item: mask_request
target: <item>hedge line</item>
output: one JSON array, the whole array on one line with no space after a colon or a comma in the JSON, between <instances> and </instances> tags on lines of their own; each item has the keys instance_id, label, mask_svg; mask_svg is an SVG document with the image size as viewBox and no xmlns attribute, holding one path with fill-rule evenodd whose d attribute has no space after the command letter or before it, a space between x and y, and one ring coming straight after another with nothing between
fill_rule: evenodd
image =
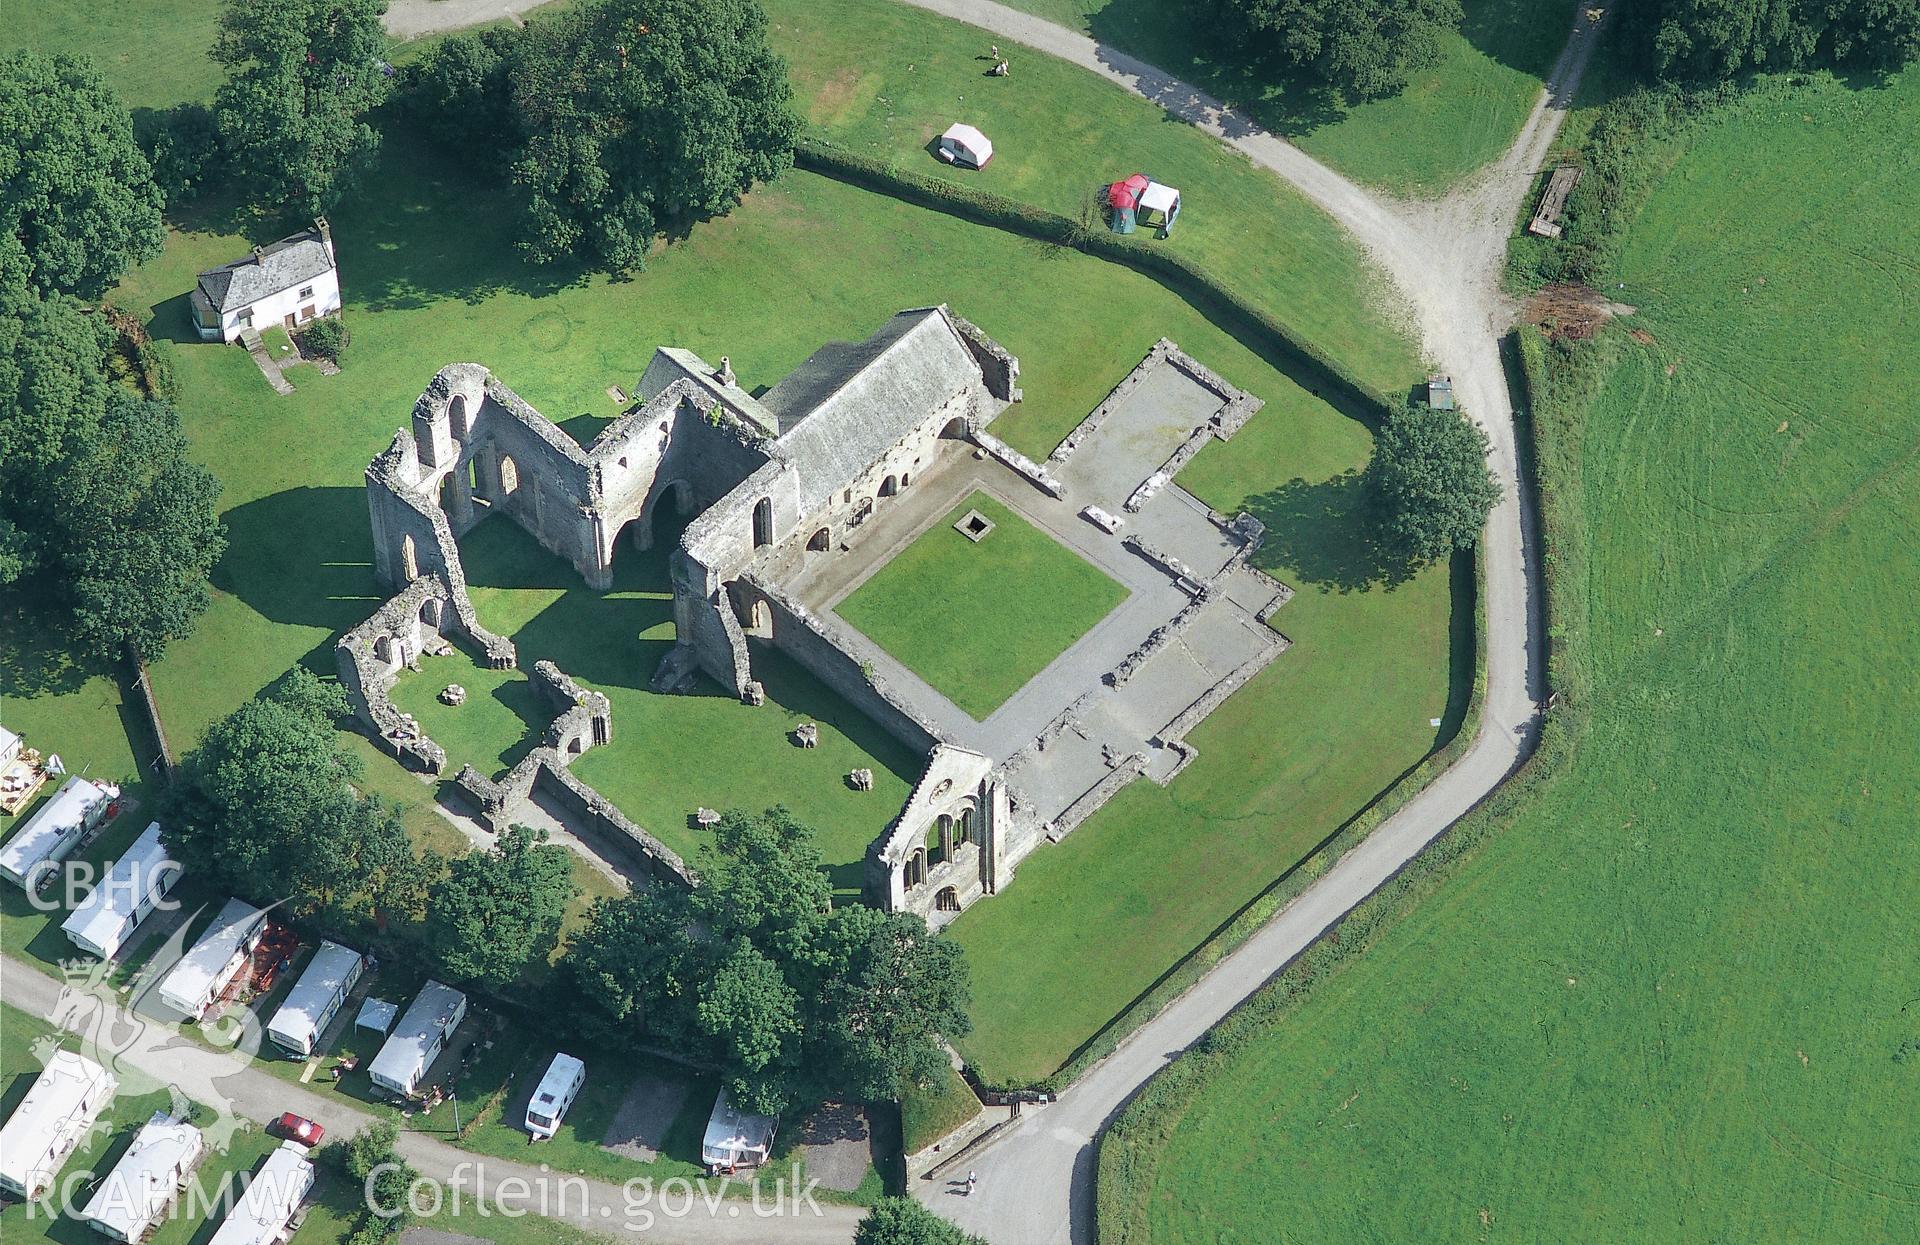
<instances>
[{"instance_id":1,"label":"hedge line","mask_svg":"<svg viewBox=\"0 0 1920 1245\"><path fill-rule=\"evenodd\" d=\"M1081 222L1049 210L841 149L815 137L802 137L795 152L796 167L970 221L1072 249L1128 267L1160 283L1217 324L1256 347L1279 356L1278 366L1300 384L1375 427L1389 410L1402 404L1400 398L1371 389L1343 364L1260 307L1236 293L1208 269L1168 247L1130 235L1115 235L1099 221Z\"/></svg>"},{"instance_id":2,"label":"hedge line","mask_svg":"<svg viewBox=\"0 0 1920 1245\"><path fill-rule=\"evenodd\" d=\"M1527 331L1507 345L1521 372L1520 420L1531 427L1539 488L1547 617L1552 621L1551 681L1558 692L1533 758L1474 811L1450 829L1185 1054L1160 1073L1134 1099L1099 1141L1095 1185L1098 1238L1104 1245L1143 1245L1150 1240L1148 1214L1152 1180L1166 1145L1198 1094L1241 1051L1287 1017L1330 973L1366 951L1405 914L1451 878L1455 868L1558 778L1575 752L1585 729L1586 647L1579 601L1586 590L1585 521L1579 502L1579 395L1596 369L1592 360L1563 356L1550 365L1537 335Z\"/></svg>"}]
</instances>

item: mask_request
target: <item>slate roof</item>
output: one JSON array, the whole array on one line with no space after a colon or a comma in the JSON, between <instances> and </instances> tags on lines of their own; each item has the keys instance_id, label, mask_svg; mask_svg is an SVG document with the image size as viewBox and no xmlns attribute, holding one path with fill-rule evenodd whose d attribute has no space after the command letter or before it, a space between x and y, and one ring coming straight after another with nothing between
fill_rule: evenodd
<instances>
[{"instance_id":1,"label":"slate roof","mask_svg":"<svg viewBox=\"0 0 1920 1245\"><path fill-rule=\"evenodd\" d=\"M258 254L200 273L197 282L215 310L222 313L255 303L261 299L305 283L333 268L333 261L321 231L316 227L288 237L262 248Z\"/></svg>"},{"instance_id":2,"label":"slate roof","mask_svg":"<svg viewBox=\"0 0 1920 1245\"><path fill-rule=\"evenodd\" d=\"M940 307L901 311L863 342L824 345L760 399L777 418L781 432L777 445L798 471L801 512L810 512L873 463L935 409L981 380L978 364Z\"/></svg>"}]
</instances>

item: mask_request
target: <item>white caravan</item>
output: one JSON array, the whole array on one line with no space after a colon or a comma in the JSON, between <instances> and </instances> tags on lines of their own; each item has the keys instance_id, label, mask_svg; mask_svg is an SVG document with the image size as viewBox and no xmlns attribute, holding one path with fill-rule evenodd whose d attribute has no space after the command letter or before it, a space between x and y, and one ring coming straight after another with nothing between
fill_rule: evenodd
<instances>
[{"instance_id":1,"label":"white caravan","mask_svg":"<svg viewBox=\"0 0 1920 1245\"><path fill-rule=\"evenodd\" d=\"M312 1055L323 1033L338 1012L362 974L365 961L358 951L324 940L267 1026L267 1036L291 1055L302 1058Z\"/></svg>"},{"instance_id":2,"label":"white caravan","mask_svg":"<svg viewBox=\"0 0 1920 1245\"><path fill-rule=\"evenodd\" d=\"M38 1199L49 1187L81 1137L86 1133L118 1087L115 1078L98 1064L74 1052L62 1050L53 1055L0 1131L0 1189L15 1197L30 1200Z\"/></svg>"},{"instance_id":3,"label":"white caravan","mask_svg":"<svg viewBox=\"0 0 1920 1245\"><path fill-rule=\"evenodd\" d=\"M585 1074L584 1063L576 1057L560 1052L555 1055L530 1099L524 1123L529 1135L538 1140L549 1139L555 1135L564 1117L584 1083Z\"/></svg>"},{"instance_id":4,"label":"white caravan","mask_svg":"<svg viewBox=\"0 0 1920 1245\"><path fill-rule=\"evenodd\" d=\"M436 980L428 980L396 1025L368 1068L372 1083L402 1097L410 1097L467 1013L466 995Z\"/></svg>"},{"instance_id":5,"label":"white caravan","mask_svg":"<svg viewBox=\"0 0 1920 1245\"><path fill-rule=\"evenodd\" d=\"M103 959L111 958L171 891L184 870L161 841L161 825L154 821L113 865L89 895L63 922L61 929L78 949Z\"/></svg>"}]
</instances>

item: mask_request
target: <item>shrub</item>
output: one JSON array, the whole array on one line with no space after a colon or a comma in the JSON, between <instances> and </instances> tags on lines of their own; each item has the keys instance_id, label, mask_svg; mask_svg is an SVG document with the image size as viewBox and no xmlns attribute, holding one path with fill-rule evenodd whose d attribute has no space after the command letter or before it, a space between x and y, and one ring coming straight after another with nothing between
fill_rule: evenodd
<instances>
[{"instance_id":1,"label":"shrub","mask_svg":"<svg viewBox=\"0 0 1920 1245\"><path fill-rule=\"evenodd\" d=\"M299 342L303 352L314 354L337 362L343 349L350 343L350 336L341 320L336 317L326 317L313 321L300 331Z\"/></svg>"}]
</instances>

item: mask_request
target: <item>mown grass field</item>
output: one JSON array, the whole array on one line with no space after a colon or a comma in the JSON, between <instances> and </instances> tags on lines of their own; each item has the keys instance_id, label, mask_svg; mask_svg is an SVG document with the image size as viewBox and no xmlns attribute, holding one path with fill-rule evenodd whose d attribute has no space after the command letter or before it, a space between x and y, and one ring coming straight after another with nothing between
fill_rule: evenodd
<instances>
[{"instance_id":1,"label":"mown grass field","mask_svg":"<svg viewBox=\"0 0 1920 1245\"><path fill-rule=\"evenodd\" d=\"M1275 1224L1312 1224L1314 1239L1807 1242L1920 1240L1920 1041L1913 948L1920 940L1920 843L1912 831L1920 784L1911 741L1920 666L1912 603L1920 599L1920 418L1915 279L1920 273L1920 73L1887 86L1769 83L1700 123L1630 233L1616 276L1640 314L1607 332L1588 375L1561 373L1540 408L1575 454L1564 478L1543 481L1587 520L1572 561L1590 569L1570 595L1590 692L1585 737L1546 790L1387 932L1265 1034L1216 1066L1131 1198L1154 1242L1271 1240Z\"/></svg>"},{"instance_id":2,"label":"mown grass field","mask_svg":"<svg viewBox=\"0 0 1920 1245\"><path fill-rule=\"evenodd\" d=\"M1517 134L1572 27L1575 5L1567 0L1461 0L1467 18L1459 31L1442 37L1436 61L1416 72L1403 92L1386 99L1349 104L1227 61L1188 7L1141 0L1005 0L1011 5L1068 27L1201 86L1244 109L1269 128L1350 177L1402 196L1436 196L1499 155Z\"/></svg>"},{"instance_id":3,"label":"mown grass field","mask_svg":"<svg viewBox=\"0 0 1920 1245\"><path fill-rule=\"evenodd\" d=\"M1295 190L1191 126L1170 121L1162 110L1081 69L1035 52L1016 53L1012 77L985 78L987 33L892 0L767 0L774 45L790 62L797 106L814 132L846 148L1078 217L1097 187L1141 169L1183 190L1183 214L1172 236L1160 242L1211 268L1225 282L1280 317L1379 391L1398 392L1414 369L1415 351L1408 336L1380 308L1380 286L1350 238ZM984 171L955 170L933 158L929 144L956 119L978 125L995 143L995 156ZM1107 309L1089 302L1077 314L1098 320ZM1018 285L1018 272L1003 268L1001 277Z\"/></svg>"},{"instance_id":4,"label":"mown grass field","mask_svg":"<svg viewBox=\"0 0 1920 1245\"><path fill-rule=\"evenodd\" d=\"M1097 568L987 495L976 492L931 527L838 605L835 611L976 719L981 721L1121 602L1127 591ZM953 525L975 510L995 526L976 543Z\"/></svg>"}]
</instances>

